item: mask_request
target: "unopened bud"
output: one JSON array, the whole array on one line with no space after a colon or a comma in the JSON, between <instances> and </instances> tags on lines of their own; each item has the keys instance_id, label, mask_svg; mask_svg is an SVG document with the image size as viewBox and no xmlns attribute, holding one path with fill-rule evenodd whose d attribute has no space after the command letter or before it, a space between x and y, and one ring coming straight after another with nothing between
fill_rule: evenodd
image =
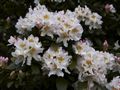
<instances>
[{"instance_id":1,"label":"unopened bud","mask_svg":"<svg viewBox=\"0 0 120 90\"><path fill-rule=\"evenodd\" d=\"M19 70L19 74L22 74L23 73L22 70Z\"/></svg>"},{"instance_id":2,"label":"unopened bud","mask_svg":"<svg viewBox=\"0 0 120 90\"><path fill-rule=\"evenodd\" d=\"M105 8L106 13L109 13L110 9L110 7L108 3L107 5L106 3Z\"/></svg>"},{"instance_id":3,"label":"unopened bud","mask_svg":"<svg viewBox=\"0 0 120 90\"><path fill-rule=\"evenodd\" d=\"M6 19L7 23L10 23L10 17L7 17Z\"/></svg>"},{"instance_id":4,"label":"unopened bud","mask_svg":"<svg viewBox=\"0 0 120 90\"><path fill-rule=\"evenodd\" d=\"M115 57L116 62L120 64L120 57L115 56L117 57Z\"/></svg>"},{"instance_id":5,"label":"unopened bud","mask_svg":"<svg viewBox=\"0 0 120 90\"><path fill-rule=\"evenodd\" d=\"M39 30L40 29L43 27L43 24L39 22L36 22L36 26Z\"/></svg>"},{"instance_id":6,"label":"unopened bud","mask_svg":"<svg viewBox=\"0 0 120 90\"><path fill-rule=\"evenodd\" d=\"M10 74L10 76L13 76L15 73L15 71L12 71Z\"/></svg>"},{"instance_id":7,"label":"unopened bud","mask_svg":"<svg viewBox=\"0 0 120 90\"><path fill-rule=\"evenodd\" d=\"M103 44L103 50L106 51L108 50L109 45L106 39Z\"/></svg>"},{"instance_id":8,"label":"unopened bud","mask_svg":"<svg viewBox=\"0 0 120 90\"><path fill-rule=\"evenodd\" d=\"M19 70L19 74L22 78L24 76L24 72L21 70Z\"/></svg>"},{"instance_id":9,"label":"unopened bud","mask_svg":"<svg viewBox=\"0 0 120 90\"><path fill-rule=\"evenodd\" d=\"M107 4L106 3L105 8L106 13L110 13L108 12L115 13L116 11L116 10L112 4Z\"/></svg>"}]
</instances>

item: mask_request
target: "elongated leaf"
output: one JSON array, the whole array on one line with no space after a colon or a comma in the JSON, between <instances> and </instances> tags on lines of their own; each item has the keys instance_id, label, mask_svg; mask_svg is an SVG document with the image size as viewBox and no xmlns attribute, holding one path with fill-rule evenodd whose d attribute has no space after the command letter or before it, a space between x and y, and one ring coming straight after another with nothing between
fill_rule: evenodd
<instances>
[{"instance_id":1,"label":"elongated leaf","mask_svg":"<svg viewBox=\"0 0 120 90\"><path fill-rule=\"evenodd\" d=\"M67 90L68 82L68 81L63 78L59 78L56 80L56 84L57 90Z\"/></svg>"}]
</instances>

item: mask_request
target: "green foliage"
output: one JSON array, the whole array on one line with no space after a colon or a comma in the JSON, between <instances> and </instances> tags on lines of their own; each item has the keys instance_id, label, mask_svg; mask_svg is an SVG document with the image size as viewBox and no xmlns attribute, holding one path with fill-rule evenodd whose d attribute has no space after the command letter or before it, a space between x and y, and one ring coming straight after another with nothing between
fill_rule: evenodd
<instances>
[{"instance_id":1,"label":"green foliage","mask_svg":"<svg viewBox=\"0 0 120 90\"><path fill-rule=\"evenodd\" d=\"M68 82L67 80L66 82L66 80L62 78L58 78L56 81L56 84L57 90L67 90Z\"/></svg>"}]
</instances>

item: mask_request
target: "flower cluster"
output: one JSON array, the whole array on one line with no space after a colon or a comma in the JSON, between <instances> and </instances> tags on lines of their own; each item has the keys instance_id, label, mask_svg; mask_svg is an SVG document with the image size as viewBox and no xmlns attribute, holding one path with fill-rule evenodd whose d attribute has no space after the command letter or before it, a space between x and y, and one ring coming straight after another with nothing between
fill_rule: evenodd
<instances>
[{"instance_id":1,"label":"flower cluster","mask_svg":"<svg viewBox=\"0 0 120 90\"><path fill-rule=\"evenodd\" d=\"M6 57L0 56L0 68L5 66L7 63L9 59L7 58L9 57Z\"/></svg>"},{"instance_id":2,"label":"flower cluster","mask_svg":"<svg viewBox=\"0 0 120 90\"><path fill-rule=\"evenodd\" d=\"M27 65L31 65L31 60L34 59L34 60L43 62L43 66L42 69L50 71L49 72L48 76L49 74L49 76L57 74L55 75L60 76L62 76L63 78L64 74L62 70L65 70L66 73L70 73L67 69L68 66L71 60L72 56L69 56L67 52L66 51L61 48L63 47L51 47L43 54L43 58L41 55L38 55L44 52L43 51L42 45L39 41L39 38L37 37L33 37L35 36L31 35L26 39L25 37L24 40L23 40L19 38L17 38L17 39L11 36L9 40L8 40L10 44L8 45L13 45L15 46L15 50L16 51L12 52L12 56L15 58L17 59L15 60L22 60L23 64L26 63Z\"/></svg>"},{"instance_id":3,"label":"flower cluster","mask_svg":"<svg viewBox=\"0 0 120 90\"><path fill-rule=\"evenodd\" d=\"M55 35L59 36L57 40L57 42L63 42L66 47L67 45L67 41L71 40L75 40L76 41L80 39L81 39L81 34L82 36L83 29L80 23L79 24L79 20L75 17L75 13L72 12L68 10L66 13L63 11L52 13L54 12L49 12L45 6L41 6L40 3L38 6L34 8L34 9L33 11L30 7L29 12L29 14L28 12L25 18L21 18L19 19L17 24L16 25L17 30L18 28L18 33L24 33L26 30L31 31L32 28L36 26L37 28L41 29L40 32L41 32L41 36L43 36L47 35L51 37L52 39L54 35Z\"/></svg>"},{"instance_id":4,"label":"flower cluster","mask_svg":"<svg viewBox=\"0 0 120 90\"><path fill-rule=\"evenodd\" d=\"M14 39L16 38L12 37L8 40L11 45L13 44L15 46L15 50L16 51L12 52L12 56L16 58L21 60L22 58L23 63L23 65L26 61L27 65L31 65L31 61L33 57L36 61L40 61L41 60L41 56L39 54L43 52L42 44L39 42L39 38L37 37L33 37L35 36L31 35L26 39L25 37L24 40L20 39L21 38Z\"/></svg>"},{"instance_id":5,"label":"flower cluster","mask_svg":"<svg viewBox=\"0 0 120 90\"><path fill-rule=\"evenodd\" d=\"M107 89L112 90L120 90L120 76L118 76L114 78L113 79L107 86L106 84Z\"/></svg>"},{"instance_id":6,"label":"flower cluster","mask_svg":"<svg viewBox=\"0 0 120 90\"><path fill-rule=\"evenodd\" d=\"M101 28L102 20L101 21L102 18L99 14L95 12L91 12L91 11L86 5L84 8L80 6L78 6L75 10L75 12L77 16L77 17L80 21L84 21L86 26L87 25L88 25L90 30L91 29L94 28L92 29L97 29Z\"/></svg>"},{"instance_id":7,"label":"flower cluster","mask_svg":"<svg viewBox=\"0 0 120 90\"><path fill-rule=\"evenodd\" d=\"M59 39L58 37L57 42L59 42L63 41L64 45L64 46L68 46L67 43L67 41L72 40L76 41L80 40L83 32L83 28L82 27L79 23L79 20L76 18L74 13L68 10L64 15L64 12L63 11L59 12L56 14L56 19L57 17L56 21L58 25L57 26L59 25L60 27L56 33L58 33Z\"/></svg>"},{"instance_id":8,"label":"flower cluster","mask_svg":"<svg viewBox=\"0 0 120 90\"><path fill-rule=\"evenodd\" d=\"M81 42L78 42L74 45L73 46L75 53L79 55L77 62L77 68L79 72L79 78L77 78L81 81L87 81L91 80L96 82L102 85L103 83L103 86L106 82L107 84L106 73L107 75L107 70L111 70L113 69L112 67L114 63L115 59L114 61L114 55L106 52L95 51L90 45L88 42L84 42L80 41Z\"/></svg>"},{"instance_id":9,"label":"flower cluster","mask_svg":"<svg viewBox=\"0 0 120 90\"><path fill-rule=\"evenodd\" d=\"M81 19L83 22L84 20L86 25L89 25L90 30L92 28L93 28L97 29L101 27L102 22L101 19L102 17L96 13L91 13L90 9L86 6L83 8L79 6L76 8L74 12L67 10L66 12L62 11L56 12L52 12L48 11L48 9L43 5L38 4L34 9L29 8L29 12L26 14L25 18L20 17L16 25L17 31L18 33L22 34L26 32L27 31L25 30L30 31L36 26L39 30L40 28L41 36L45 36L46 35L51 37L52 38L56 35L58 36L57 41L58 42L63 42L64 46L66 46L67 48L68 44L67 41L74 40L72 41L76 41L80 40L83 32L83 29L80 23Z\"/></svg>"},{"instance_id":10,"label":"flower cluster","mask_svg":"<svg viewBox=\"0 0 120 90\"><path fill-rule=\"evenodd\" d=\"M59 47L51 47L44 53L43 58L43 69L45 69L49 71L48 77L49 76L56 74L58 76L62 76L63 78L64 74L63 71L62 71L63 69L66 73L70 74L70 73L67 68L67 67L69 64L71 60L72 56L69 56L67 52L62 49L62 47L57 48Z\"/></svg>"},{"instance_id":11,"label":"flower cluster","mask_svg":"<svg viewBox=\"0 0 120 90\"><path fill-rule=\"evenodd\" d=\"M119 72L120 74L120 57L116 56L115 57L115 61L113 65L113 72Z\"/></svg>"},{"instance_id":12,"label":"flower cluster","mask_svg":"<svg viewBox=\"0 0 120 90\"><path fill-rule=\"evenodd\" d=\"M91 11L87 6L83 7L78 6L73 12L69 10L64 11L52 12L48 11L48 9L43 5L38 4L38 0L36 0L37 5L34 9L30 8L29 7L29 11L26 15L25 18L20 17L16 25L17 31L20 34L24 34L31 31L36 27L38 30L40 34L38 38L33 36L33 35L28 36L28 38L21 39L19 38L15 38L11 36L9 40L7 41L11 44L8 45L14 45L16 51L12 52L12 56L18 60L22 60L23 64L26 63L27 65L31 65L31 63L32 59L43 62L42 63L42 69L47 72L48 76L55 75L63 77L64 76L64 72L70 74L70 70L68 70L68 67L72 61L72 55L69 55L67 51L70 48L75 51L71 53L76 54L77 58L77 65L76 69L78 70L79 78L78 76L79 81L87 81L92 83L95 82L99 84L104 86L108 83L107 80L106 76L109 70L116 71L120 71L119 67L120 69L119 59L116 63L115 57L112 53L105 52L108 48L108 44L106 40L103 45L104 47L104 51L96 51L92 46L90 42L91 41L85 40L87 41L81 41L81 38L83 33L83 29L80 21L85 22L85 25L89 26L89 29L100 29L102 24L102 18L98 13L94 12ZM46 36L50 37L53 40L55 45L57 44L57 48L56 46L48 45L52 47L49 47L45 48L43 52L43 50L41 42L39 41L39 37L42 38L46 38L44 37ZM117 41L115 44L115 49L119 49L119 45ZM69 46L72 46L72 48L67 46L69 41L71 41ZM75 43L74 45L72 44Z\"/></svg>"}]
</instances>

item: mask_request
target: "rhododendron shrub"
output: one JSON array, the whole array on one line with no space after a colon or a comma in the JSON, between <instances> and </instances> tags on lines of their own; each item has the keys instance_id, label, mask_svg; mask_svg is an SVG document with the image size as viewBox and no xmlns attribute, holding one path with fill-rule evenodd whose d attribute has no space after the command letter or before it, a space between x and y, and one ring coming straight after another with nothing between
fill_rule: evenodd
<instances>
[{"instance_id":1,"label":"rhododendron shrub","mask_svg":"<svg viewBox=\"0 0 120 90\"><path fill-rule=\"evenodd\" d=\"M1 49L0 56L0 90L15 89L22 90L26 89L35 90L33 89L40 90L100 90L120 90L120 77L119 79L120 71L120 57L119 50L120 52L119 35L120 37L119 29L119 25L120 15L118 10L119 6L118 1L109 2L101 1L94 1L80 0L82 1L76 0L43 0L36 0L28 2L29 1L25 1L18 3L20 1L14 1L8 1L9 5L7 6L14 5L18 6L22 4L24 15L22 12L22 7L20 11L14 12L14 8L9 9L12 11L10 16L10 11L4 16L1 15L0 20L1 29L0 34L1 35L0 42L0 51ZM3 10L3 13L8 10L8 8L5 10ZM3 4L7 2L1 1Z\"/></svg>"}]
</instances>

